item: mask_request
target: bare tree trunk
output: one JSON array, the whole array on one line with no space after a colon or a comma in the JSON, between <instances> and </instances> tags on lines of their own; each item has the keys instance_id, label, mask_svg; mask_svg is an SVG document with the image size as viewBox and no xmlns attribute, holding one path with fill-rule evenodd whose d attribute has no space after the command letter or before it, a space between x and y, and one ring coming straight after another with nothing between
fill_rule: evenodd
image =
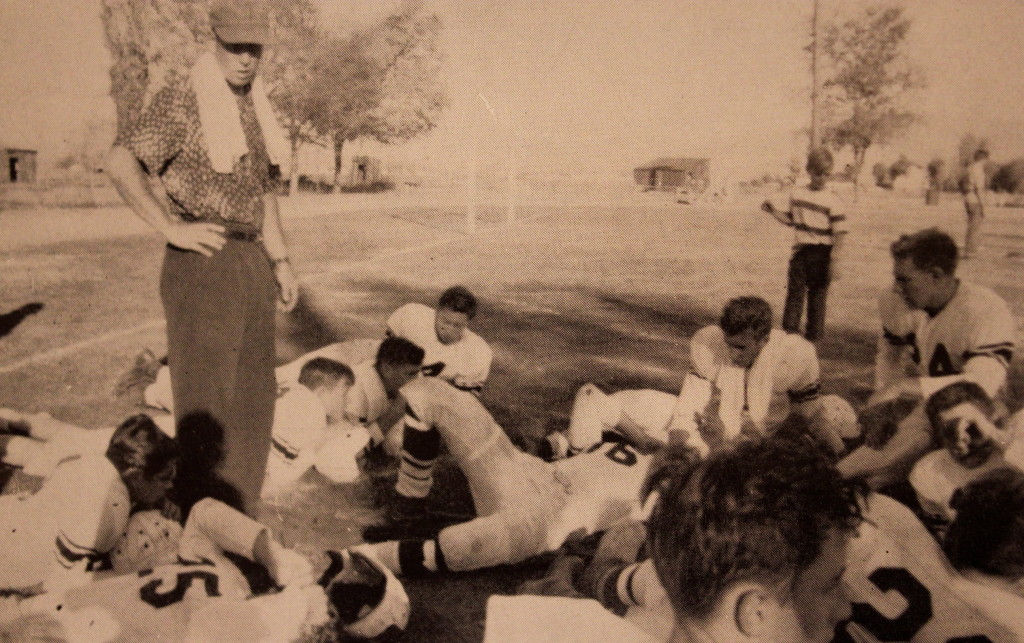
<instances>
[{"instance_id":1,"label":"bare tree trunk","mask_svg":"<svg viewBox=\"0 0 1024 643\"><path fill-rule=\"evenodd\" d=\"M338 133L333 136L334 152L334 168L333 191L336 193L340 191L340 178L342 166L342 153L344 142L344 137Z\"/></svg>"},{"instance_id":2,"label":"bare tree trunk","mask_svg":"<svg viewBox=\"0 0 1024 643\"><path fill-rule=\"evenodd\" d=\"M866 148L854 147L854 200L856 203L860 189L859 181L866 154Z\"/></svg>"},{"instance_id":3,"label":"bare tree trunk","mask_svg":"<svg viewBox=\"0 0 1024 643\"><path fill-rule=\"evenodd\" d=\"M299 141L297 137L296 137L291 140L291 160L289 180L289 187L288 192L289 196L293 196L297 194L297 182L299 173L298 162Z\"/></svg>"}]
</instances>

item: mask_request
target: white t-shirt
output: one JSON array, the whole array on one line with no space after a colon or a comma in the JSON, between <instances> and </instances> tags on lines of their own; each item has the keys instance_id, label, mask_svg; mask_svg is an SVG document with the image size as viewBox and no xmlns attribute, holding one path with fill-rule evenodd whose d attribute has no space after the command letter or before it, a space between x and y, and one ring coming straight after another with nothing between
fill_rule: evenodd
<instances>
[{"instance_id":1,"label":"white t-shirt","mask_svg":"<svg viewBox=\"0 0 1024 643\"><path fill-rule=\"evenodd\" d=\"M417 303L409 303L398 308L387 321L388 331L393 335L407 339L424 349L423 372L450 382L456 387L479 392L488 376L492 360L492 350L481 337L469 329L465 329L460 340L451 344L442 344L438 338L435 327L436 312L433 308Z\"/></svg>"},{"instance_id":2,"label":"white t-shirt","mask_svg":"<svg viewBox=\"0 0 1024 643\"><path fill-rule=\"evenodd\" d=\"M769 340L750 368L739 367L732 362L722 329L712 324L695 333L690 342L691 371L684 380L676 408L676 427L696 432L694 413L703 413L714 386L721 394L719 413L725 426L726 440L739 436L744 418L748 418L763 432L788 416L790 403L801 403L816 399L819 391L819 363L814 345L802 337L776 329L770 331Z\"/></svg>"}]
</instances>

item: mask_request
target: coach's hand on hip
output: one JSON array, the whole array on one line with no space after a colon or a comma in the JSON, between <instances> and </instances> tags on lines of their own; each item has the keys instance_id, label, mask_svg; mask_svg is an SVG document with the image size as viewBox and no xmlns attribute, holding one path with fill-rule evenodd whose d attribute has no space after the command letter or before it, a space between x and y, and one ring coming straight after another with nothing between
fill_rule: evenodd
<instances>
[{"instance_id":1,"label":"coach's hand on hip","mask_svg":"<svg viewBox=\"0 0 1024 643\"><path fill-rule=\"evenodd\" d=\"M278 298L277 307L279 311L287 313L292 311L296 305L298 300L298 282L290 263L287 259L274 261L274 272L278 287Z\"/></svg>"},{"instance_id":2,"label":"coach's hand on hip","mask_svg":"<svg viewBox=\"0 0 1024 643\"><path fill-rule=\"evenodd\" d=\"M194 251L209 257L224 247L226 240L224 227L215 223L176 221L169 223L162 231L170 244L180 249Z\"/></svg>"}]
</instances>

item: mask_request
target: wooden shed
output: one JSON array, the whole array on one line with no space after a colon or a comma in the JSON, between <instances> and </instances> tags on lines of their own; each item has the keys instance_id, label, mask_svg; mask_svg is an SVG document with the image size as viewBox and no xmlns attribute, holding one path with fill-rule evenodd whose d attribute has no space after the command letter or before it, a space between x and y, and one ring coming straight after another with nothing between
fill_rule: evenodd
<instances>
[{"instance_id":1,"label":"wooden shed","mask_svg":"<svg viewBox=\"0 0 1024 643\"><path fill-rule=\"evenodd\" d=\"M352 168L351 172L350 185L357 186L369 185L375 183L380 180L382 175L380 159L368 156L354 156L352 160Z\"/></svg>"},{"instance_id":2,"label":"wooden shed","mask_svg":"<svg viewBox=\"0 0 1024 643\"><path fill-rule=\"evenodd\" d=\"M698 192L706 190L710 182L710 160L706 158L659 158L643 166L634 169L634 175L636 183L645 189L671 191L684 190Z\"/></svg>"},{"instance_id":3,"label":"wooden shed","mask_svg":"<svg viewBox=\"0 0 1024 643\"><path fill-rule=\"evenodd\" d=\"M2 158L2 177L0 183L34 183L36 179L36 162L37 150L9 147L0 147L0 158Z\"/></svg>"}]
</instances>

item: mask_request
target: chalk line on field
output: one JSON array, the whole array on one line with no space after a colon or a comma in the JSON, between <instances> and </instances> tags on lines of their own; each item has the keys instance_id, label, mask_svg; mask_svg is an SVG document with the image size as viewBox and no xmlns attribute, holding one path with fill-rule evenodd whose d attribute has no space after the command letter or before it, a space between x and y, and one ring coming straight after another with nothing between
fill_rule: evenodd
<instances>
[{"instance_id":1,"label":"chalk line on field","mask_svg":"<svg viewBox=\"0 0 1024 643\"><path fill-rule=\"evenodd\" d=\"M107 333L68 345L28 356L6 365L0 366L0 375L4 375L21 369L25 367L62 358L87 348L136 333L161 327L165 324L165 319L151 319L133 327ZM304 283L314 282L322 278L335 275L350 269L411 254L418 251L431 249L466 238L464 234L434 240L428 243L402 248L398 250L358 260L340 263L327 270L315 273L300 281ZM478 240L494 231L507 229L509 225L499 225L479 232L474 238ZM518 225L538 219L547 215L539 214L518 220L513 225Z\"/></svg>"},{"instance_id":2,"label":"chalk line on field","mask_svg":"<svg viewBox=\"0 0 1024 643\"><path fill-rule=\"evenodd\" d=\"M161 328L165 323L163 319L148 321L134 327L110 332L63 347L28 356L9 364L0 367L0 376L43 361L49 361L61 358L86 348L139 332Z\"/></svg>"}]
</instances>

